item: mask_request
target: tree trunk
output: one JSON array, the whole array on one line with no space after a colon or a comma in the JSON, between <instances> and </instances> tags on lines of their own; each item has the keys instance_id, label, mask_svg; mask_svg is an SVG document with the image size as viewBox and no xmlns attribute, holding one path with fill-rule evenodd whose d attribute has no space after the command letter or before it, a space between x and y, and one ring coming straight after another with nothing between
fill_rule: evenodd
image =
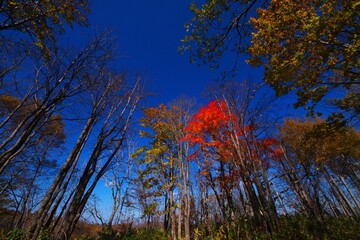
<instances>
[{"instance_id":1,"label":"tree trunk","mask_svg":"<svg viewBox=\"0 0 360 240\"><path fill-rule=\"evenodd\" d=\"M175 203L173 193L171 189L169 193L170 209L171 227L171 232L172 240L176 240L177 239L176 234L176 214Z\"/></svg>"},{"instance_id":2,"label":"tree trunk","mask_svg":"<svg viewBox=\"0 0 360 240\"><path fill-rule=\"evenodd\" d=\"M189 167L187 162L186 164L184 183L185 201L184 212L185 210L184 221L185 239L186 240L190 240L190 222L191 206L191 202L189 184Z\"/></svg>"},{"instance_id":3,"label":"tree trunk","mask_svg":"<svg viewBox=\"0 0 360 240\"><path fill-rule=\"evenodd\" d=\"M358 211L357 210L358 214L360 210L360 205L357 199L352 192L345 180L343 176L338 176L339 178L342 182L348 192L356 206ZM357 213L356 215L358 215Z\"/></svg>"},{"instance_id":4,"label":"tree trunk","mask_svg":"<svg viewBox=\"0 0 360 240\"><path fill-rule=\"evenodd\" d=\"M63 183L70 169L75 166L79 158L81 152L84 147L87 140L90 134L95 122L95 118L91 116L86 123L72 151L62 167L58 175L47 192L42 201L40 208L36 211L34 219L35 220L30 229L30 231L33 240L36 240L43 229L45 220L52 206L56 200L61 190L65 191ZM53 210L56 212L56 209ZM70 179L67 180L70 181ZM64 184L67 185L67 183ZM61 199L58 200L61 201Z\"/></svg>"},{"instance_id":5,"label":"tree trunk","mask_svg":"<svg viewBox=\"0 0 360 240\"><path fill-rule=\"evenodd\" d=\"M339 203L343 208L344 209L346 209L347 215L352 216L350 215L356 216L356 212L346 196L330 174L327 169L324 169L325 175L326 175L331 186Z\"/></svg>"}]
</instances>

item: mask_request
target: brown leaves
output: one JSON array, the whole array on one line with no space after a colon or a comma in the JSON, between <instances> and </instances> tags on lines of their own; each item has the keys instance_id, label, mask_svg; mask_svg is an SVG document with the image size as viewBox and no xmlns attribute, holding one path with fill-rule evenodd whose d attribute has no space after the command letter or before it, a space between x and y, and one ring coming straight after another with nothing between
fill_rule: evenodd
<instances>
[{"instance_id":1,"label":"brown leaves","mask_svg":"<svg viewBox=\"0 0 360 240\"><path fill-rule=\"evenodd\" d=\"M20 102L20 99L9 95L3 94L1 95L0 96L0 116L5 116L15 110L15 108L19 106Z\"/></svg>"},{"instance_id":2,"label":"brown leaves","mask_svg":"<svg viewBox=\"0 0 360 240\"><path fill-rule=\"evenodd\" d=\"M286 120L284 124L280 129L280 138L284 145L294 153L299 162L305 163L326 164L333 164L337 161L341 161L347 158L360 159L360 133L354 129L349 127L345 127L341 129L329 129L327 125L322 121L317 119L314 121Z\"/></svg>"}]
</instances>

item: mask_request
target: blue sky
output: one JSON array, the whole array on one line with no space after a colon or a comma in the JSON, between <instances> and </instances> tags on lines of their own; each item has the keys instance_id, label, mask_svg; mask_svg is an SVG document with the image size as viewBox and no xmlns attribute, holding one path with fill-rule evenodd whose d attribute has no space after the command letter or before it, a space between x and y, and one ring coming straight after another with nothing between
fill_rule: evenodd
<instances>
[{"instance_id":1,"label":"blue sky","mask_svg":"<svg viewBox=\"0 0 360 240\"><path fill-rule=\"evenodd\" d=\"M215 74L210 72L207 66L198 66L194 64L190 64L188 55L180 55L177 49L181 44L181 40L185 35L184 24L191 19L192 13L188 10L192 0L172 0L168 1L164 0L133 0L129 1L109 0L103 1L92 1L90 19L90 23L93 28L101 30L110 27L112 28L119 47L118 52L120 56L118 63L119 67L131 73L140 73L146 81L148 90L157 94L151 101L154 104L165 103L183 94L194 97L198 97L210 81L216 78Z\"/></svg>"},{"instance_id":2,"label":"blue sky","mask_svg":"<svg viewBox=\"0 0 360 240\"><path fill-rule=\"evenodd\" d=\"M192 18L192 13L188 10L192 0L132 0L128 1L116 0L110 0L98 1L92 0L90 6L91 10L90 19L90 29L80 29L76 28L71 34L75 34L75 40L79 39L85 33L100 32L108 28L112 29L118 48L117 50L119 57L116 63L119 71L123 70L129 72L131 76L138 73L145 79L147 90L155 94L147 99L146 104L152 106L156 106L162 103L166 103L182 95L192 97L201 98L201 93L205 90L209 83L219 76L215 73L211 72L207 66L200 66L190 63L188 54L182 55L178 53L178 48L186 33L183 25ZM101 200L104 216L110 210L111 200L111 193L102 180L95 189L95 193Z\"/></svg>"},{"instance_id":3,"label":"blue sky","mask_svg":"<svg viewBox=\"0 0 360 240\"><path fill-rule=\"evenodd\" d=\"M142 75L146 82L147 89L156 95L149 100L150 105L154 106L162 103L166 103L182 95L192 97L196 97L201 103L206 104L207 99L201 99L201 95L211 83L220 77L222 69L211 71L208 66L195 64L190 63L189 53L179 54L178 49L181 45L181 41L186 35L184 24L189 22L193 15L189 8L193 0L133 0L129 1L117 0L109 0L99 1L91 0L90 27L96 31L101 31L110 27L113 31L117 43L119 48L118 51L119 56L118 63L119 68L134 74L138 73ZM237 76L237 80L242 80L250 76L258 81L261 80L261 71L252 68L242 62L241 68ZM226 62L222 62L222 66L233 66L234 59L230 58Z\"/></svg>"}]
</instances>

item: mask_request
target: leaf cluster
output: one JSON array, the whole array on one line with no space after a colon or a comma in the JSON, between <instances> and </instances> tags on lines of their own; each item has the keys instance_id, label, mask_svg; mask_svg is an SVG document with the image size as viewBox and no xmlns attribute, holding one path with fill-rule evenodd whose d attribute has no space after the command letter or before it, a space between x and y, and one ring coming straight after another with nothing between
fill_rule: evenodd
<instances>
[{"instance_id":1,"label":"leaf cluster","mask_svg":"<svg viewBox=\"0 0 360 240\"><path fill-rule=\"evenodd\" d=\"M258 8L258 18L251 18L251 22L256 30L252 35L252 44L249 50L252 57L249 61L252 65L257 66L264 64L265 68L264 80L274 88L278 95L283 95L295 89L297 90L298 100L296 106L304 106L310 102L317 103L333 88L340 86L352 92L354 86L359 84L359 63L358 59L360 43L359 32L359 14L360 7L357 1L338 1L334 0L328 1L314 1L310 4L306 1L296 1L290 0L284 1L272 0L267 9ZM342 101L338 99L340 106Z\"/></svg>"},{"instance_id":2,"label":"leaf cluster","mask_svg":"<svg viewBox=\"0 0 360 240\"><path fill-rule=\"evenodd\" d=\"M47 0L29 1L7 0L5 1L1 1L0 8L0 12L1 16L0 21L0 31L5 30L15 31L27 34L41 51L47 55L49 55L50 45L56 41L57 33L63 33L66 24L72 26L74 23L83 25L87 25L87 15L89 11L88 4L88 0Z\"/></svg>"}]
</instances>

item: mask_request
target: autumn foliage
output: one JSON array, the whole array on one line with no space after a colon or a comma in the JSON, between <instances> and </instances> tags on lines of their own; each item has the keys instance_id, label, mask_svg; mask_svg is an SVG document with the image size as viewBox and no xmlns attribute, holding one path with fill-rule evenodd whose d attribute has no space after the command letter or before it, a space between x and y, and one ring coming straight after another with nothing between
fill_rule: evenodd
<instances>
[{"instance_id":1,"label":"autumn foliage","mask_svg":"<svg viewBox=\"0 0 360 240\"><path fill-rule=\"evenodd\" d=\"M193 146L198 145L200 150L206 151L210 151L211 148L215 148L219 154L224 154L224 148L226 144L229 140L228 137L230 134L228 127L230 123L235 123L237 117L228 111L225 102L213 101L206 106L202 107L185 129L188 134L181 140L186 140L190 142ZM196 151L191 157L195 157L200 151Z\"/></svg>"},{"instance_id":2,"label":"autumn foliage","mask_svg":"<svg viewBox=\"0 0 360 240\"><path fill-rule=\"evenodd\" d=\"M185 129L187 134L182 140L189 141L196 150L190 158L196 158L201 152L206 155L216 155L216 158L224 162L232 162L236 164L240 159L247 159L257 161L261 159L255 159L257 154L255 152L259 147L269 152L272 157L278 157L281 151L277 146L277 141L273 138L259 138L254 135L255 126L247 125L241 126L239 122L239 118L229 109L225 101L220 101L216 100L211 102L206 106L202 107L197 114L195 114L191 121ZM239 150L244 147L248 147L249 152Z\"/></svg>"}]
</instances>

